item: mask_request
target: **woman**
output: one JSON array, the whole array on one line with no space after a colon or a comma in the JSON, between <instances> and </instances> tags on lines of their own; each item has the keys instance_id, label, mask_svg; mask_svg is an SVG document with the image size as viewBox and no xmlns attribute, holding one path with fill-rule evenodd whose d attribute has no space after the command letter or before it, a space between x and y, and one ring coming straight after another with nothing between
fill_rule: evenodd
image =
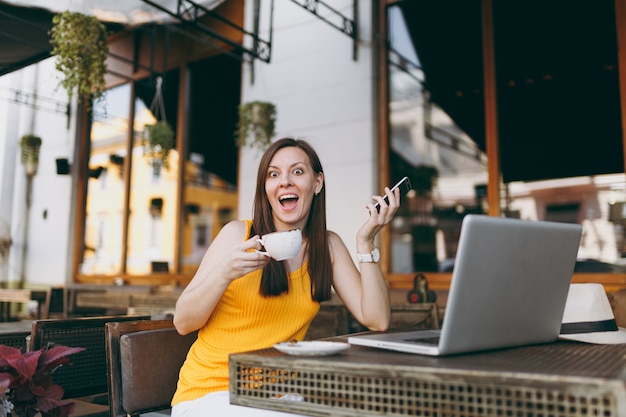
<instances>
[{"instance_id":1,"label":"woman","mask_svg":"<svg viewBox=\"0 0 626 417\"><path fill-rule=\"evenodd\" d=\"M389 323L390 313L388 289L380 268L376 262L362 262L358 271L346 246L338 235L326 229L324 173L317 154L307 141L285 138L274 142L264 154L259 165L252 221L233 221L224 226L207 251L196 274L177 301L174 323L179 333L185 334L199 329L198 339L191 348L180 373L177 391L172 401L172 416L177 417L224 413L229 416L245 415L256 416L290 414L230 405L228 395L228 354L265 348L280 342L295 339L301 340L319 309L319 302L330 299L332 286L341 300L358 321L371 330L385 331ZM386 188L389 205L379 195L372 198L382 206L378 213L373 204L368 204L369 217L356 234L357 251L361 254L370 254L374 248L375 235L391 221L399 205L399 192L392 193ZM301 228L303 235L303 245L296 257L279 262L255 251L263 249L257 239L265 233Z\"/></svg>"}]
</instances>

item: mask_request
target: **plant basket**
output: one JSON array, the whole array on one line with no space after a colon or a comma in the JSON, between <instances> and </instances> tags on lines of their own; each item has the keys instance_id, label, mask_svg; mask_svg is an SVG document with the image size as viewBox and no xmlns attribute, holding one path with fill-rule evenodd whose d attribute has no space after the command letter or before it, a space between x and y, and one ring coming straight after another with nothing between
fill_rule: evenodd
<instances>
[{"instance_id":1,"label":"plant basket","mask_svg":"<svg viewBox=\"0 0 626 417\"><path fill-rule=\"evenodd\" d=\"M12 241L11 236L6 236L8 237L0 237L0 261L2 261L8 256L10 247L11 247Z\"/></svg>"},{"instance_id":2,"label":"plant basket","mask_svg":"<svg viewBox=\"0 0 626 417\"><path fill-rule=\"evenodd\" d=\"M144 156L148 159L157 173L159 171L161 166L162 166L169 170L169 153L175 146L175 136L174 131L168 123L163 121L156 122L158 123L145 125L144 132L144 139L143 143L144 151Z\"/></svg>"},{"instance_id":3,"label":"plant basket","mask_svg":"<svg viewBox=\"0 0 626 417\"><path fill-rule=\"evenodd\" d=\"M239 106L239 123L236 135L236 142L239 147L248 145L252 147L257 146L263 149L270 144L275 133L276 113L276 108L274 104L269 102L254 101L252 102L244 103Z\"/></svg>"},{"instance_id":4,"label":"plant basket","mask_svg":"<svg viewBox=\"0 0 626 417\"><path fill-rule=\"evenodd\" d=\"M19 144L21 152L21 161L25 167L26 173L30 175L34 175L36 173L39 159L40 149L42 142L41 138L32 134L28 134L23 136L20 140Z\"/></svg>"},{"instance_id":5,"label":"plant basket","mask_svg":"<svg viewBox=\"0 0 626 417\"><path fill-rule=\"evenodd\" d=\"M70 99L77 93L80 98L97 100L103 96L106 86L104 76L106 72L106 61L108 53L106 26L94 17L75 12L66 11L53 16L53 25L50 31L52 48L52 54L56 56L56 69L62 73L64 77L61 83L66 90Z\"/></svg>"}]
</instances>

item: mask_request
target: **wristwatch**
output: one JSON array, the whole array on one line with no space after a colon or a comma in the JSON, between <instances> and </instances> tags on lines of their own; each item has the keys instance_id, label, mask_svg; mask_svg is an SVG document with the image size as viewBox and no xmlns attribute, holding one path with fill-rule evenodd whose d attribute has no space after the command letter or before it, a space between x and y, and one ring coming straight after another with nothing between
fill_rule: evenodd
<instances>
[{"instance_id":1,"label":"wristwatch","mask_svg":"<svg viewBox=\"0 0 626 417\"><path fill-rule=\"evenodd\" d=\"M370 253L365 254L357 253L356 257L357 257L358 262L363 263L378 263L378 262L380 258L380 254L379 249L375 247Z\"/></svg>"}]
</instances>

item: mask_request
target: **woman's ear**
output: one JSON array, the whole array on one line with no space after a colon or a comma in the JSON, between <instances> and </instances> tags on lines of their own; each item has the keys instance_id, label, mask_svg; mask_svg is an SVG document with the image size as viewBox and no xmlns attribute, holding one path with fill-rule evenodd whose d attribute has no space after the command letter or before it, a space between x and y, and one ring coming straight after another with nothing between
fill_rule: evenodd
<instances>
[{"instance_id":1,"label":"woman's ear","mask_svg":"<svg viewBox=\"0 0 626 417\"><path fill-rule=\"evenodd\" d=\"M324 183L324 177L323 173L318 173L317 177L316 178L315 195L318 195L321 191L323 187Z\"/></svg>"}]
</instances>

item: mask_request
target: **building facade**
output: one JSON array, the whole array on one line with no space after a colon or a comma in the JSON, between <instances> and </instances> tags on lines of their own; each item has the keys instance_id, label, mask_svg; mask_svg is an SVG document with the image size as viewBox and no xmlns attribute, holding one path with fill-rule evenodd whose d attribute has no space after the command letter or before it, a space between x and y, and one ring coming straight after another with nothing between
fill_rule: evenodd
<instances>
[{"instance_id":1,"label":"building facade","mask_svg":"<svg viewBox=\"0 0 626 417\"><path fill-rule=\"evenodd\" d=\"M491 35L477 30L454 34L464 42L483 45L478 57L456 54L456 70L444 77L437 48L424 43L444 41L447 35L433 30L425 42L419 28L429 27L406 2L358 1L310 2L283 0L226 0L213 10L235 26L227 25L209 14L190 25L148 24L111 33L107 81L110 88L104 99L89 109L83 103L69 102L59 83L52 58L0 77L1 98L0 219L9 226L12 243L0 277L8 285L59 285L74 282L186 285L218 230L232 218L250 218L261 147L235 145L239 103L266 101L277 106L275 138L291 136L307 140L318 150L325 172L329 229L336 231L354 253L356 231L367 218L366 202L405 174L414 184L391 228L379 237L384 269L397 285L410 285L414 273L424 271L449 279L462 217L469 212L531 219L579 222L586 227L579 258L616 276L622 273L624 178L619 169L580 175L570 169L566 179L554 179L537 163L532 179L516 172L499 175L499 151L490 146L490 82L499 87L494 77L485 76L476 86L446 90L440 86L459 82L453 75L473 72L478 58L482 73L488 74L488 56L499 51L483 41ZM167 121L175 136L166 161L156 161L147 148L146 126ZM20 162L18 139L31 132L43 140L37 174L29 179ZM490 1L466 1L460 10L444 14L447 20L469 21L491 7ZM558 77L544 72L522 82L499 77L506 88L536 86ZM462 116L452 98L473 104L472 125ZM602 69L616 84L617 53ZM426 8L421 15L431 16L433 26L443 12ZM515 167L508 148L504 149L502 163ZM544 118L534 129L552 132ZM572 142L590 139L567 131ZM623 148L612 147L605 154L623 154ZM619 17L619 8L611 4L613 22ZM507 128L501 127L502 144L507 144Z\"/></svg>"}]
</instances>

